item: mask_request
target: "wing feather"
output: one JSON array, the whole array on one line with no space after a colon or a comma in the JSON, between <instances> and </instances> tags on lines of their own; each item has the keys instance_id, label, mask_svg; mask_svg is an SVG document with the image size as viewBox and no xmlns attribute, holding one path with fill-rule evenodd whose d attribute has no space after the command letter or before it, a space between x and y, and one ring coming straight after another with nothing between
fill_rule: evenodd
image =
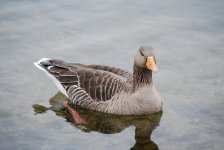
<instances>
[{"instance_id":1,"label":"wing feather","mask_svg":"<svg viewBox=\"0 0 224 150\"><path fill-rule=\"evenodd\" d=\"M92 65L88 66L80 64L72 63L67 63L63 61L54 59L53 60L49 60L41 62L41 65L63 85L67 91L68 94L73 101L76 99L81 97L84 98L86 94L94 100L97 101L105 101L111 99L111 97L121 90L123 85L124 85L127 80L127 78L131 76L132 75L128 72L124 70L117 68L98 65Z\"/></svg>"}]
</instances>

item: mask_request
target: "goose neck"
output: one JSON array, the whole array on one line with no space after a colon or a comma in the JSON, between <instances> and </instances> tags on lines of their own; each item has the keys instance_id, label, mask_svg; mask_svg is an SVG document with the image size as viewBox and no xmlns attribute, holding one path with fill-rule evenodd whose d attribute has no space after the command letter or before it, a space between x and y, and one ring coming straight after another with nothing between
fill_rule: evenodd
<instances>
[{"instance_id":1,"label":"goose neck","mask_svg":"<svg viewBox=\"0 0 224 150\"><path fill-rule=\"evenodd\" d=\"M152 71L146 68L141 68L134 65L133 70L133 90L134 92L139 88L147 85L152 84Z\"/></svg>"}]
</instances>

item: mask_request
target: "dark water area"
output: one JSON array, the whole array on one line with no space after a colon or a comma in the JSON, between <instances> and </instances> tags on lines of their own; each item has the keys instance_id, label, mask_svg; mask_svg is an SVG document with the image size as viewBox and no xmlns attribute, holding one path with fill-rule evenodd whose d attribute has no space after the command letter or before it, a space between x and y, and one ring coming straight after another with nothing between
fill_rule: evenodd
<instances>
[{"instance_id":1,"label":"dark water area","mask_svg":"<svg viewBox=\"0 0 224 150\"><path fill-rule=\"evenodd\" d=\"M67 0L59 1L41 0L35 1L23 0L19 1L11 0L0 0L0 88L0 149L112 149L159 149L170 150L207 149L218 150L224 148L224 65L223 61L224 57L224 0L198 0L138 1L116 0L108 2L95 0L91 1ZM70 62L77 62L85 64L100 64L118 67L132 71L133 59L138 47L146 42L154 47L159 70L158 74L153 74L154 83L163 100L164 108L163 113L143 116L125 116L109 115L77 108L78 112L87 119L87 125L77 125L66 110L60 109L56 106L61 100L65 99L47 76L33 65L33 62L43 57L60 59Z\"/></svg>"}]
</instances>

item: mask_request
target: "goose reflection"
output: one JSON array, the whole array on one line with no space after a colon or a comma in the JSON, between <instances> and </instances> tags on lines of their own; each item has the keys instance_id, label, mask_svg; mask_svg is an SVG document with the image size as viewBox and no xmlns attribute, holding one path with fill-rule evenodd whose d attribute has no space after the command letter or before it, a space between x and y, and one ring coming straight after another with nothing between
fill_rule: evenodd
<instances>
[{"instance_id":1,"label":"goose reflection","mask_svg":"<svg viewBox=\"0 0 224 150\"><path fill-rule=\"evenodd\" d=\"M102 113L90 110L88 110L82 109L76 106L74 106L77 112L84 118L86 123L84 124L77 124L73 118L67 110L63 109L62 100L63 102L66 98L67 99L63 94L59 93L56 94L56 95L49 100L51 107L47 107L40 105L37 104L33 105L34 110L36 114L40 114L50 110L55 112L57 116L64 117L67 121L71 123L77 128L78 128L84 132L89 132L94 131L99 132L105 134L113 134L122 132L124 129L129 127L130 126L134 126L135 128L135 141L136 141L135 145L131 148L129 149L134 150L155 150L159 149L156 143L154 143L151 139L151 135L153 130L158 126L162 116L162 112L150 115L136 116L121 116Z\"/></svg>"}]
</instances>

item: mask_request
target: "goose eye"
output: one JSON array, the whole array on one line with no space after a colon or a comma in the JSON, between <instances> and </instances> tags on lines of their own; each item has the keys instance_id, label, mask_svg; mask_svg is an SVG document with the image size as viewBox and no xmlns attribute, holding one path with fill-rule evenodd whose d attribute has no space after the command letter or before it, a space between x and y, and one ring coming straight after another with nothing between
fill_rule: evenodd
<instances>
[{"instance_id":1,"label":"goose eye","mask_svg":"<svg viewBox=\"0 0 224 150\"><path fill-rule=\"evenodd\" d=\"M144 56L142 52L140 52L141 56Z\"/></svg>"}]
</instances>

